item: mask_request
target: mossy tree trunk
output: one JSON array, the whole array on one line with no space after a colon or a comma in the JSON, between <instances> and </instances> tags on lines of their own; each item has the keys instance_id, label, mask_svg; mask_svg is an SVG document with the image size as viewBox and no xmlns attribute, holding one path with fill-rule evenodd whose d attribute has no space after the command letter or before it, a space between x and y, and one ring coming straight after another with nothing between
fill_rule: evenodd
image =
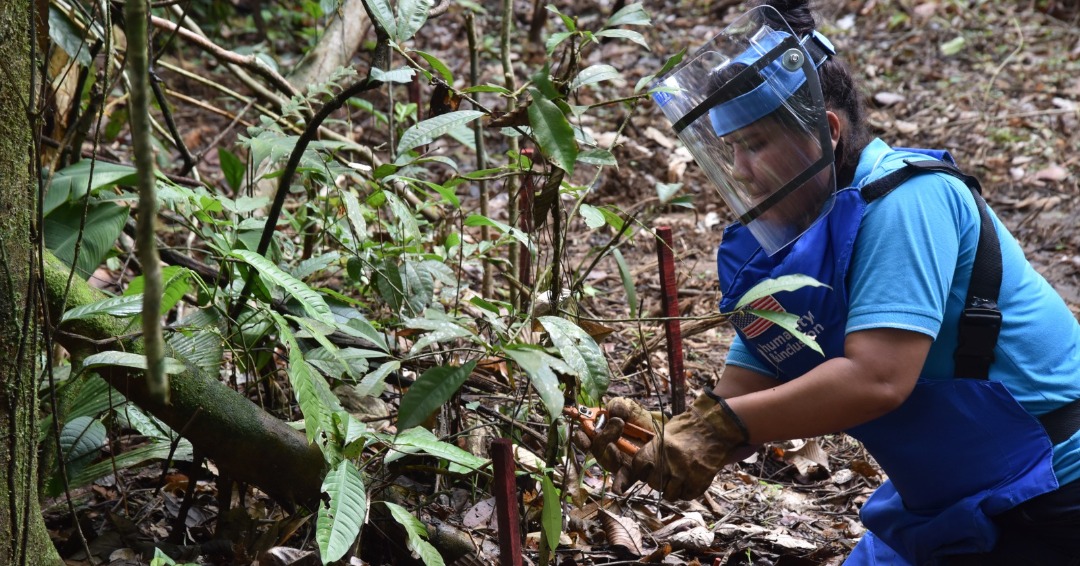
<instances>
[{"instance_id":1,"label":"mossy tree trunk","mask_svg":"<svg viewBox=\"0 0 1080 566\"><path fill-rule=\"evenodd\" d=\"M41 344L36 316L39 297L35 291L34 246L31 229L32 213L36 210L37 174L33 162L32 133L28 108L32 99L31 18L34 13L34 0L5 0L0 3L0 107L0 270L0 356L4 361L0 366L0 491L4 495L0 510L0 563L14 565L62 564L48 536L38 504L37 481L37 439L36 362Z\"/></svg>"}]
</instances>

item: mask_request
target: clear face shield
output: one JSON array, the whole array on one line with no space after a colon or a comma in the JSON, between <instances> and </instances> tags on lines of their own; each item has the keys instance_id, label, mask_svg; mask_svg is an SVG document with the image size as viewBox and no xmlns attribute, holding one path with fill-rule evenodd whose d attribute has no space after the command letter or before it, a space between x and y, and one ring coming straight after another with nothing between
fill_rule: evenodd
<instances>
[{"instance_id":1,"label":"clear face shield","mask_svg":"<svg viewBox=\"0 0 1080 566\"><path fill-rule=\"evenodd\" d=\"M675 131L720 192L721 197L771 256L799 237L830 210L836 188L831 137L816 68L833 52L832 44L817 32L799 40L772 7L762 6L748 12L695 53L693 57L656 82L654 99L674 126Z\"/></svg>"}]
</instances>

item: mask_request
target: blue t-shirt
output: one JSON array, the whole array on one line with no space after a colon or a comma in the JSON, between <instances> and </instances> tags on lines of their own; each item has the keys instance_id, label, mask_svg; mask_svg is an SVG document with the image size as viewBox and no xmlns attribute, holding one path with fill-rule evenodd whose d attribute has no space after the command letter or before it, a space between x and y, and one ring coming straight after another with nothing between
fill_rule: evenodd
<instances>
[{"instance_id":1,"label":"blue t-shirt","mask_svg":"<svg viewBox=\"0 0 1080 566\"><path fill-rule=\"evenodd\" d=\"M960 181L948 175L918 175L891 193L869 204L858 232L849 273L850 302L846 333L875 328L896 328L922 333L934 339L921 375L925 379L952 379L958 322L965 301L980 228L979 213L970 190ZM989 379L1001 382L1029 413L1039 416L1080 397L1080 326L1058 294L1025 258L1019 244L991 211L1001 246L1003 270L999 302L1003 320ZM861 186L903 166L903 159L926 159L922 155L893 150L880 140L873 140L862 153L853 186ZM1061 484L1080 478L1080 435L1055 446L1054 467ZM756 359L743 341L736 336L726 363L774 376L776 372Z\"/></svg>"}]
</instances>

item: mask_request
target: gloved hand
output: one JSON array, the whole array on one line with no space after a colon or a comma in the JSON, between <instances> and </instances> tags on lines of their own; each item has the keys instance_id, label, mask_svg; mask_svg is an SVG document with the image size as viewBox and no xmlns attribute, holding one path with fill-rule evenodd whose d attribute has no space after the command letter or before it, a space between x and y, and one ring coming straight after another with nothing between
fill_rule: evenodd
<instances>
[{"instance_id":1,"label":"gloved hand","mask_svg":"<svg viewBox=\"0 0 1080 566\"><path fill-rule=\"evenodd\" d=\"M735 449L746 444L748 436L745 426L739 418L721 398L707 394L699 397L687 411L675 417L664 426L663 431L631 457L619 451L613 444L621 433L622 419L638 418L644 409L631 401L620 399L613 400L608 406L610 422L592 440L592 450L598 461L605 469L616 470L612 488L621 493L635 481L644 481L657 490L668 500L691 499L699 497L707 490L715 476Z\"/></svg>"},{"instance_id":2,"label":"gloved hand","mask_svg":"<svg viewBox=\"0 0 1080 566\"><path fill-rule=\"evenodd\" d=\"M605 423L597 431L594 437L589 438L581 428L576 429L574 436L574 443L583 450L591 452L601 467L616 474L613 483L619 493L634 482L628 477L632 456L618 450L616 443L623 434L626 423L654 433L654 437L659 434L662 426L649 410L634 401L624 398L614 398L606 404L607 417ZM637 445L642 444L630 440Z\"/></svg>"}]
</instances>

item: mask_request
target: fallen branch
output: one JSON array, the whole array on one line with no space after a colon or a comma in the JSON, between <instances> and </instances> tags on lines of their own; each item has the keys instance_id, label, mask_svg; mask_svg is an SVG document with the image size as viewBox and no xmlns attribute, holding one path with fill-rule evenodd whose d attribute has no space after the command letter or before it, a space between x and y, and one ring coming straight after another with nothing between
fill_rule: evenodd
<instances>
[{"instance_id":1,"label":"fallen branch","mask_svg":"<svg viewBox=\"0 0 1080 566\"><path fill-rule=\"evenodd\" d=\"M139 371L116 367L103 369L100 374L107 382L134 403L163 421L175 430L184 430L184 436L216 464L220 470L236 480L256 486L283 504L310 504L316 501L321 490L324 460L318 447L307 442L305 435L262 409L212 376L208 376L191 367L170 380L170 404L162 403L153 397ZM121 335L129 322L111 316L101 315L90 319L67 321L55 336L56 342L72 352L87 355L104 349L141 353L142 345L139 339L124 340L120 343L101 346L96 342ZM60 305L70 268L47 252L44 275L50 319L56 321L61 319ZM66 305L69 309L104 299L105 295L76 277L72 282ZM76 336L85 336L94 342L81 341Z\"/></svg>"},{"instance_id":2,"label":"fallen branch","mask_svg":"<svg viewBox=\"0 0 1080 566\"><path fill-rule=\"evenodd\" d=\"M682 338L688 338L719 326L727 322L728 316L724 314L716 314L709 317L693 320L682 327ZM666 338L665 334L658 334L651 339L641 348L633 352L624 362L621 367L621 372L625 374L630 373L634 367L641 363L648 353L658 348L665 343Z\"/></svg>"}]
</instances>

